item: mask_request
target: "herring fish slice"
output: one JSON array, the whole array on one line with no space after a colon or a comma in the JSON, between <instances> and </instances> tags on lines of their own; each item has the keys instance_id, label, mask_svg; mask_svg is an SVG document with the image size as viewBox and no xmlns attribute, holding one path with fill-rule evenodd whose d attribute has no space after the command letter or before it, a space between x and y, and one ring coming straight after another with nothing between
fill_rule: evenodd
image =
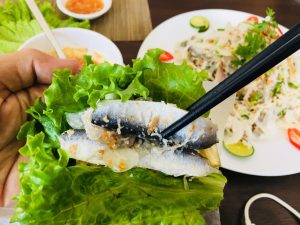
<instances>
[{"instance_id":1,"label":"herring fish slice","mask_svg":"<svg viewBox=\"0 0 300 225\"><path fill-rule=\"evenodd\" d=\"M140 101L127 101L123 103L119 100L107 100L99 102L96 109L92 114L92 123L99 126L110 129L117 130L119 133L127 135L128 134L137 136L143 139L153 139L153 137L159 139L160 132L175 121L185 115L187 111L178 108L173 104L169 104L162 102ZM183 145L190 149L196 150L209 148L210 147L218 142L216 133L217 127L208 118L200 117L171 137L168 141L172 145L176 144Z\"/></svg>"},{"instance_id":2,"label":"herring fish slice","mask_svg":"<svg viewBox=\"0 0 300 225\"><path fill-rule=\"evenodd\" d=\"M168 175L177 176L205 176L211 173L217 172L218 170L211 167L206 160L197 156L186 154L169 146L161 146L145 141L141 141L133 145L127 145L120 146L116 149L112 149L106 144L97 140L93 140L89 139L85 131L86 130L69 130L60 135L59 139L61 148L65 150L71 158L82 161L98 165L102 165L110 167L114 172L122 172L130 169L134 167L137 167L156 170Z\"/></svg>"}]
</instances>

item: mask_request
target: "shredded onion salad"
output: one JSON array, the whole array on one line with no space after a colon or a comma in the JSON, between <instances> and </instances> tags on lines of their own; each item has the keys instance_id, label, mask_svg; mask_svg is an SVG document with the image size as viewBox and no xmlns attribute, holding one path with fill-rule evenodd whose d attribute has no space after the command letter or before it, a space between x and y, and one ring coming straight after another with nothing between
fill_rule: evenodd
<instances>
[{"instance_id":1,"label":"shredded onion salad","mask_svg":"<svg viewBox=\"0 0 300 225\"><path fill-rule=\"evenodd\" d=\"M300 129L300 54L297 52L261 76L241 90L236 95L236 99L233 110L227 122L225 133L225 137L226 143L236 143L240 141L247 143L253 141L270 139L276 135L280 129L286 129L291 127ZM260 22L258 21L245 21L235 26L229 24L224 28L208 32L205 34L196 34L189 39L178 44L175 53L175 62L178 63L185 61L191 66L200 70L204 69L209 72L211 80L219 82L231 74L258 53L278 38L282 33L274 19L274 12L268 8L266 18Z\"/></svg>"}]
</instances>

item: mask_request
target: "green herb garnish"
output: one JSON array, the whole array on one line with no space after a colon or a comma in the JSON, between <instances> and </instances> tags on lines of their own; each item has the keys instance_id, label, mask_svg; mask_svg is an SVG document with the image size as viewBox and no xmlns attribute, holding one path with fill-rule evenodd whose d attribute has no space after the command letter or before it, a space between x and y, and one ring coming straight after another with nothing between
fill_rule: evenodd
<instances>
[{"instance_id":1,"label":"green herb garnish","mask_svg":"<svg viewBox=\"0 0 300 225\"><path fill-rule=\"evenodd\" d=\"M272 90L272 95L273 97L280 93L281 92L282 84L283 86L283 81L279 81L281 82L277 82Z\"/></svg>"},{"instance_id":2,"label":"green herb garnish","mask_svg":"<svg viewBox=\"0 0 300 225\"><path fill-rule=\"evenodd\" d=\"M242 115L241 116L241 117L247 120L251 119L250 118L248 114L244 114Z\"/></svg>"},{"instance_id":3,"label":"green herb garnish","mask_svg":"<svg viewBox=\"0 0 300 225\"><path fill-rule=\"evenodd\" d=\"M263 98L263 94L260 92L256 91L252 93L249 98L249 102L250 102L255 105L259 102L258 101L262 99Z\"/></svg>"},{"instance_id":4,"label":"green herb garnish","mask_svg":"<svg viewBox=\"0 0 300 225\"><path fill-rule=\"evenodd\" d=\"M244 44L240 44L237 48L233 53L235 57L235 59L231 61L234 66L238 67L243 65L264 49L275 39L277 39L278 35L277 31L279 26L275 20L275 12L269 8L266 10L266 14L269 20L264 20L261 22L256 22L250 23L252 27L248 32L245 37Z\"/></svg>"},{"instance_id":5,"label":"green herb garnish","mask_svg":"<svg viewBox=\"0 0 300 225\"><path fill-rule=\"evenodd\" d=\"M286 109L287 108L283 109L279 112L277 114L278 118L280 118L280 119L284 117L286 113Z\"/></svg>"},{"instance_id":6,"label":"green herb garnish","mask_svg":"<svg viewBox=\"0 0 300 225\"><path fill-rule=\"evenodd\" d=\"M289 87L294 89L298 89L299 87L299 85L297 85L294 83L289 81L288 84Z\"/></svg>"},{"instance_id":7,"label":"green herb garnish","mask_svg":"<svg viewBox=\"0 0 300 225\"><path fill-rule=\"evenodd\" d=\"M257 105L261 103L262 103L263 99L263 94L257 91L253 93L252 93L248 99L250 107Z\"/></svg>"}]
</instances>

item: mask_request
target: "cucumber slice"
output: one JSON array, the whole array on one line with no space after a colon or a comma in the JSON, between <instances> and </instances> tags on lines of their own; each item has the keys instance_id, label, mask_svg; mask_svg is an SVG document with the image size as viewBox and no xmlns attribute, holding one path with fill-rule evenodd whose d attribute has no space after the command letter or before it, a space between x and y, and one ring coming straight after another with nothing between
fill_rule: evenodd
<instances>
[{"instance_id":1,"label":"cucumber slice","mask_svg":"<svg viewBox=\"0 0 300 225\"><path fill-rule=\"evenodd\" d=\"M198 32L203 32L207 30L208 30L210 24L209 23L208 19L202 16L193 16L190 20L190 25L193 27L198 29Z\"/></svg>"},{"instance_id":2,"label":"cucumber slice","mask_svg":"<svg viewBox=\"0 0 300 225\"><path fill-rule=\"evenodd\" d=\"M226 144L224 140L223 143L224 148L232 154L236 156L243 157L248 157L254 154L254 147L252 145L245 143L241 141L240 141L236 143L230 144Z\"/></svg>"}]
</instances>

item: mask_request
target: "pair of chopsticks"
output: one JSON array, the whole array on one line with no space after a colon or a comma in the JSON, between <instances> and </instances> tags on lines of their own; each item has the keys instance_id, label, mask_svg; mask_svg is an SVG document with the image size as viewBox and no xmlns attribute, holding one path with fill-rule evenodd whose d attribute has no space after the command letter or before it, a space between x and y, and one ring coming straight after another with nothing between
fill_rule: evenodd
<instances>
[{"instance_id":1,"label":"pair of chopsticks","mask_svg":"<svg viewBox=\"0 0 300 225\"><path fill-rule=\"evenodd\" d=\"M161 132L162 138L168 138L208 111L251 82L285 59L296 51L300 49L300 22L287 32L243 66L208 92L188 108L189 112L185 115L166 128Z\"/></svg>"},{"instance_id":2,"label":"pair of chopsticks","mask_svg":"<svg viewBox=\"0 0 300 225\"><path fill-rule=\"evenodd\" d=\"M62 59L66 58L64 54L56 40L45 19L39 9L35 2L35 0L25 0L28 6L36 19L41 27L44 31L46 35L46 36L54 48L57 53L58 57Z\"/></svg>"}]
</instances>

